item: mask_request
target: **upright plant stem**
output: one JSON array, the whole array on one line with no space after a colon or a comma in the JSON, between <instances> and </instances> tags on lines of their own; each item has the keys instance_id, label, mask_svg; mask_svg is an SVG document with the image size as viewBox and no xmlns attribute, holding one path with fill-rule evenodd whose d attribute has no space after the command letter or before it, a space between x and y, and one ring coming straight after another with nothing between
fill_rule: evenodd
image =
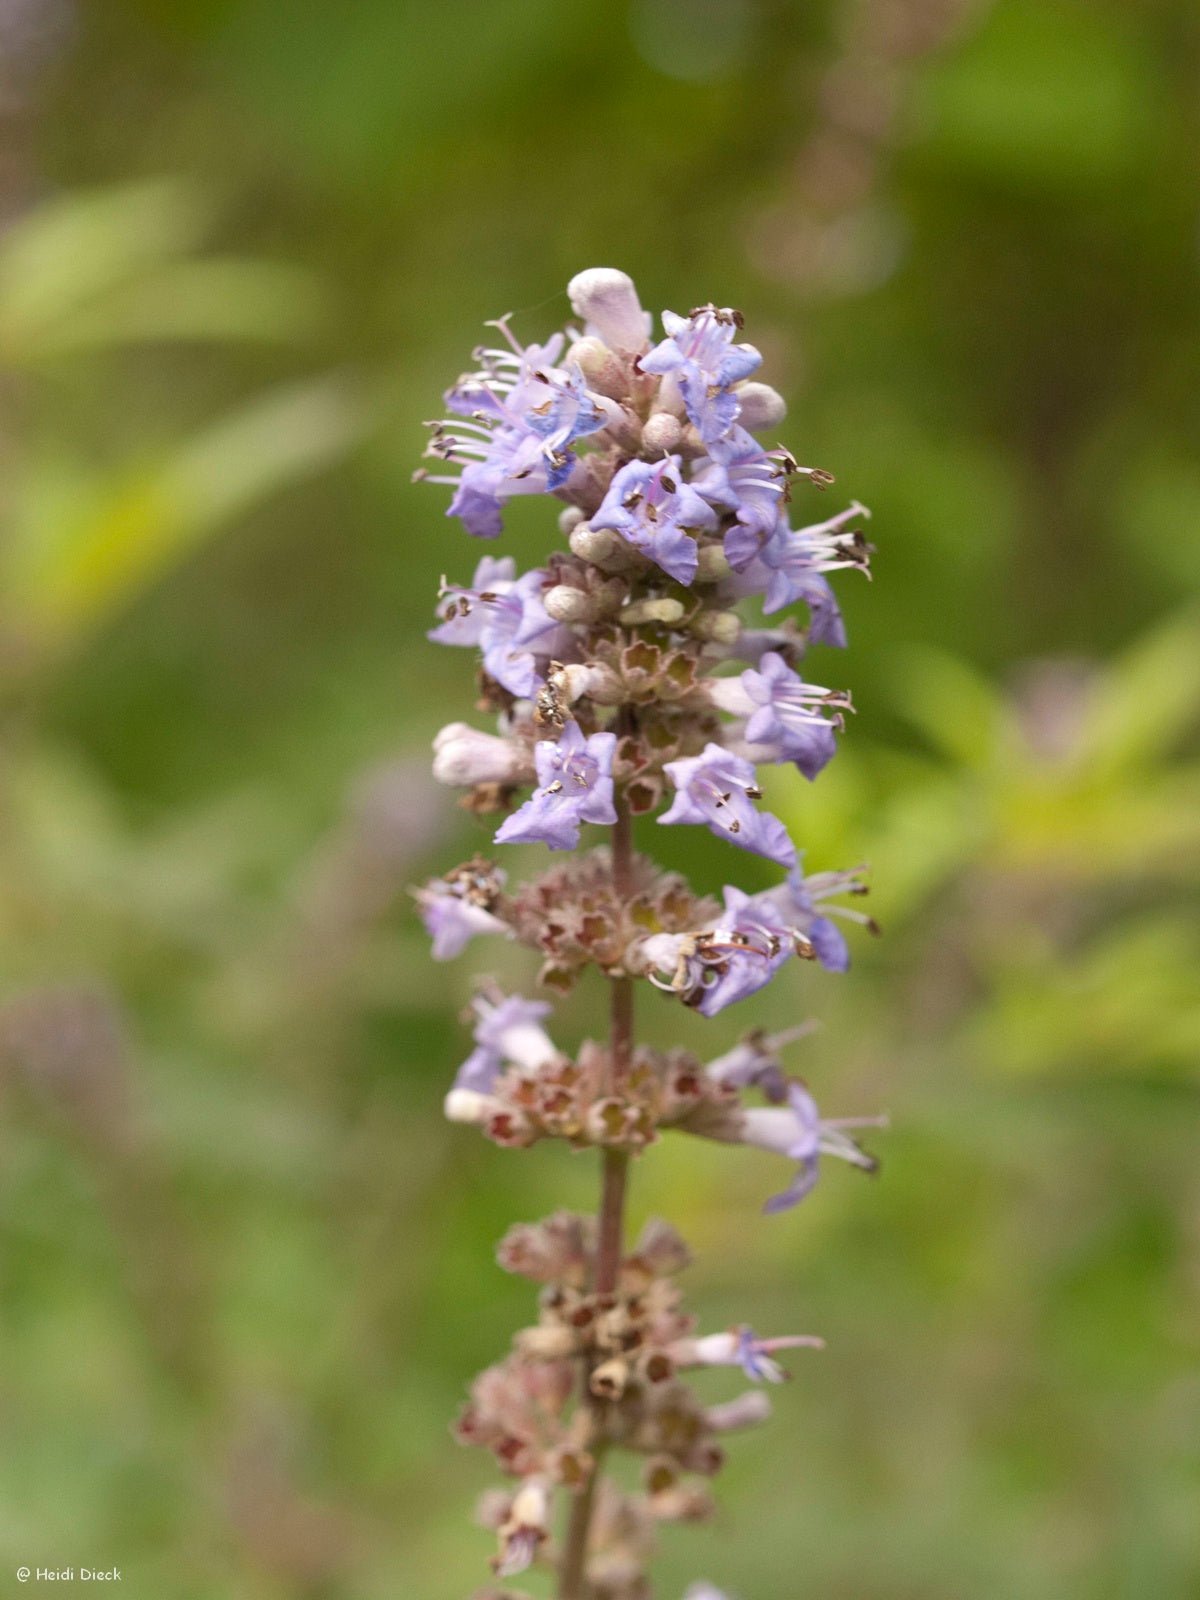
<instances>
[{"instance_id":1,"label":"upright plant stem","mask_svg":"<svg viewBox=\"0 0 1200 1600\"><path fill-rule=\"evenodd\" d=\"M598 1446L594 1449L594 1464L586 1483L573 1500L559 1571L558 1600L587 1600L588 1590L585 1575L587 1546L602 1455L605 1402L592 1397L588 1384L591 1371L584 1371L584 1403L592 1407L597 1427ZM597 1294L612 1293L617 1283L623 1252L624 1214L629 1158L627 1152L607 1148L603 1153L601 1198L598 1219L594 1289ZM633 1049L633 981L626 977L611 979L610 1010L610 1092L618 1085L628 1069ZM612 838L612 873L618 898L623 902L629 898L632 851L631 820L627 809L619 800Z\"/></svg>"}]
</instances>

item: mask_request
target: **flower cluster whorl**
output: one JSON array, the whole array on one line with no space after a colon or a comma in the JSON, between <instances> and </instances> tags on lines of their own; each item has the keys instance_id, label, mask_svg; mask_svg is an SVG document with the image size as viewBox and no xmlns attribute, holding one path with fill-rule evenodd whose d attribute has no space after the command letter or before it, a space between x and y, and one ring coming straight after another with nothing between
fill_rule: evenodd
<instances>
[{"instance_id":1,"label":"flower cluster whorl","mask_svg":"<svg viewBox=\"0 0 1200 1600\"><path fill-rule=\"evenodd\" d=\"M754 436L784 420L782 397L754 376L762 363L736 311L709 304L682 315L664 311L660 340L624 272L592 268L567 289L577 323L539 345L520 345L504 317L496 341L450 389L426 452L445 469L417 476L454 489L448 513L479 539L499 538L510 499L535 493L558 500L560 544L539 568L520 574L512 557L483 555L468 583L443 581L434 642L479 652L479 708L495 715L494 730L452 722L435 739L434 773L480 818L499 815L493 843L579 852L586 827L614 828L613 845L588 848L515 887L499 862L480 854L415 892L438 959L455 958L477 934L498 934L538 953L540 984L561 996L592 966L630 999L634 983L662 991L708 1018L760 990L796 956L844 972L850 955L838 921L876 925L843 900L867 893L859 871L807 873L782 820L763 807L759 767L792 765L811 782L834 756L850 695L809 681L801 671L809 647L847 643L827 573L870 566L861 504L793 528L792 497L832 485L831 475ZM804 1335L761 1341L747 1327L698 1336L673 1281L688 1252L666 1224L652 1224L629 1254L602 1250L590 1220L560 1214L507 1235L500 1262L542 1285L538 1320L474 1386L458 1437L486 1447L519 1488L487 1497L480 1518L498 1534L497 1576L560 1561L550 1522L558 1495L585 1506L572 1554L561 1556L562 1592L605 1600L642 1600L655 1523L705 1516L722 1433L766 1415L760 1392L723 1406L702 1405L681 1374L708 1366L737 1366L754 1382L779 1381L778 1350L821 1342ZM446 1097L446 1115L511 1148L554 1137L624 1163L669 1130L765 1150L793 1163L793 1178L763 1209L785 1210L810 1193L825 1154L874 1171L851 1131L879 1119L826 1119L780 1055L808 1026L771 1038L755 1031L716 1061L616 1040L560 1050L543 1025L552 1007L481 984L470 1011L475 1043ZM658 826L694 825L783 869L776 886L753 893L728 884L719 904L630 848L630 819L655 815ZM643 1456L642 1489L630 1494L599 1478L598 1462L611 1447ZM691 1600L721 1600L702 1585Z\"/></svg>"}]
</instances>

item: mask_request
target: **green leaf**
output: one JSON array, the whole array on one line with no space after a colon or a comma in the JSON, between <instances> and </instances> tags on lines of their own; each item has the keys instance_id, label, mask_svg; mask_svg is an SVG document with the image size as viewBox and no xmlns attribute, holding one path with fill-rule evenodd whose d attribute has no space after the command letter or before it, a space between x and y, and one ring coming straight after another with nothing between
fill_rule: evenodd
<instances>
[{"instance_id":1,"label":"green leaf","mask_svg":"<svg viewBox=\"0 0 1200 1600\"><path fill-rule=\"evenodd\" d=\"M1200 615L1191 611L1176 617L1131 648L1103 678L1088 713L1081 741L1081 758L1095 776L1110 779L1166 755L1200 719Z\"/></svg>"},{"instance_id":2,"label":"green leaf","mask_svg":"<svg viewBox=\"0 0 1200 1600\"><path fill-rule=\"evenodd\" d=\"M317 472L352 446L363 433L367 413L361 398L336 379L323 379L274 392L210 426L160 461L140 465L85 496L77 494L74 520L53 530L53 537L25 536L10 549L10 600L31 632L61 639L76 638L128 603L192 547L285 486Z\"/></svg>"},{"instance_id":3,"label":"green leaf","mask_svg":"<svg viewBox=\"0 0 1200 1600\"><path fill-rule=\"evenodd\" d=\"M954 762L975 770L989 766L1004 743L1011 719L998 692L967 665L940 651L913 645L902 652L893 678L896 708L925 735L933 746Z\"/></svg>"},{"instance_id":4,"label":"green leaf","mask_svg":"<svg viewBox=\"0 0 1200 1600\"><path fill-rule=\"evenodd\" d=\"M5 237L0 252L0 355L10 361L29 360L37 356L40 343L61 322L104 294L196 246L209 220L209 209L175 180L123 186L49 201L15 224Z\"/></svg>"},{"instance_id":5,"label":"green leaf","mask_svg":"<svg viewBox=\"0 0 1200 1600\"><path fill-rule=\"evenodd\" d=\"M297 266L247 260L209 259L166 264L132 283L124 284L65 316L42 333L34 353L41 360L82 350L131 342L259 340L289 342L311 336L320 326L323 301L313 276Z\"/></svg>"}]
</instances>

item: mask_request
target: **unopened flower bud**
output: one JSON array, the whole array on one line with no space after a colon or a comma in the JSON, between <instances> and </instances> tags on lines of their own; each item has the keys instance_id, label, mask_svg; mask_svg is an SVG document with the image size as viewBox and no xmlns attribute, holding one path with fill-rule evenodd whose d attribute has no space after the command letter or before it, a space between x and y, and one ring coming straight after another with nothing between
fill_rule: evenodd
<instances>
[{"instance_id":1,"label":"unopened flower bud","mask_svg":"<svg viewBox=\"0 0 1200 1600\"><path fill-rule=\"evenodd\" d=\"M455 1087L446 1094L443 1104L445 1118L451 1122L475 1125L484 1125L498 1112L503 1109L503 1103L495 1097L475 1090Z\"/></svg>"},{"instance_id":2,"label":"unopened flower bud","mask_svg":"<svg viewBox=\"0 0 1200 1600\"><path fill-rule=\"evenodd\" d=\"M572 552L582 560L605 569L622 570L633 564L629 548L615 532L605 529L593 529L588 523L580 523L572 529L569 535L569 542Z\"/></svg>"},{"instance_id":3,"label":"unopened flower bud","mask_svg":"<svg viewBox=\"0 0 1200 1600\"><path fill-rule=\"evenodd\" d=\"M740 405L739 421L742 426L751 431L775 427L785 419L787 411L786 404L781 395L771 386L761 382L751 380L736 386L734 390Z\"/></svg>"},{"instance_id":4,"label":"unopened flower bud","mask_svg":"<svg viewBox=\"0 0 1200 1600\"><path fill-rule=\"evenodd\" d=\"M685 610L683 603L676 599L666 597L657 599L651 598L636 601L624 608L620 613L620 621L627 626L632 626L653 623L672 625L682 620Z\"/></svg>"},{"instance_id":5,"label":"unopened flower bud","mask_svg":"<svg viewBox=\"0 0 1200 1600\"><path fill-rule=\"evenodd\" d=\"M732 569L721 545L709 545L698 550L698 564L694 582L701 583L722 581L730 576Z\"/></svg>"},{"instance_id":6,"label":"unopened flower bud","mask_svg":"<svg viewBox=\"0 0 1200 1600\"><path fill-rule=\"evenodd\" d=\"M633 353L642 350L647 341L647 317L640 304L634 283L628 275L615 268L593 268L576 275L568 285L568 296L575 312L611 349Z\"/></svg>"},{"instance_id":7,"label":"unopened flower bud","mask_svg":"<svg viewBox=\"0 0 1200 1600\"><path fill-rule=\"evenodd\" d=\"M725 611L723 612L700 612L689 625L689 629L695 636L724 645L733 645L738 639L742 629L742 620L735 612Z\"/></svg>"},{"instance_id":8,"label":"unopened flower bud","mask_svg":"<svg viewBox=\"0 0 1200 1600\"><path fill-rule=\"evenodd\" d=\"M482 783L516 784L526 780L530 773L529 759L522 747L498 736L485 733L462 723L453 723L443 728L435 738L433 772L437 781L452 786L469 786Z\"/></svg>"},{"instance_id":9,"label":"unopened flower bud","mask_svg":"<svg viewBox=\"0 0 1200 1600\"><path fill-rule=\"evenodd\" d=\"M599 704L620 704L624 697L624 691L619 676L609 667L597 662L567 664L552 671L551 679L564 704L571 705L586 696Z\"/></svg>"},{"instance_id":10,"label":"unopened flower bud","mask_svg":"<svg viewBox=\"0 0 1200 1600\"><path fill-rule=\"evenodd\" d=\"M573 343L566 354L567 365L578 364L589 389L613 400L620 400L628 393L629 381L627 369L603 340L594 336L587 336Z\"/></svg>"},{"instance_id":11,"label":"unopened flower bud","mask_svg":"<svg viewBox=\"0 0 1200 1600\"><path fill-rule=\"evenodd\" d=\"M541 1325L520 1330L514 1337L514 1343L521 1355L533 1360L553 1361L569 1358L578 1351L578 1342L573 1332L567 1326L559 1325Z\"/></svg>"},{"instance_id":12,"label":"unopened flower bud","mask_svg":"<svg viewBox=\"0 0 1200 1600\"><path fill-rule=\"evenodd\" d=\"M682 432L682 428L679 419L669 412L656 412L647 421L642 431L642 447L645 454L650 457L673 453L678 447Z\"/></svg>"},{"instance_id":13,"label":"unopened flower bud","mask_svg":"<svg viewBox=\"0 0 1200 1600\"><path fill-rule=\"evenodd\" d=\"M543 597L543 605L548 615L558 622L566 623L589 622L595 619L598 610L594 597L583 590L567 585L556 585L548 590Z\"/></svg>"},{"instance_id":14,"label":"unopened flower bud","mask_svg":"<svg viewBox=\"0 0 1200 1600\"><path fill-rule=\"evenodd\" d=\"M559 513L558 520L559 529L565 536L569 536L574 529L584 518L584 512L577 506L567 506Z\"/></svg>"}]
</instances>

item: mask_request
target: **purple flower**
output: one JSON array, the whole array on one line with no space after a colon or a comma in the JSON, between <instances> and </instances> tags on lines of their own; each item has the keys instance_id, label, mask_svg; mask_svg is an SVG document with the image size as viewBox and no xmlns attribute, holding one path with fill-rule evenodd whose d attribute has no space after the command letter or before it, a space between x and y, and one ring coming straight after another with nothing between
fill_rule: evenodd
<instances>
[{"instance_id":1,"label":"purple flower","mask_svg":"<svg viewBox=\"0 0 1200 1600\"><path fill-rule=\"evenodd\" d=\"M788 1079L783 1069L781 1053L787 1046L813 1033L820 1026L816 1021L807 1020L775 1035L767 1036L756 1030L741 1041L730 1051L708 1063L705 1070L708 1077L717 1084L738 1088L756 1087L773 1103L780 1104L786 1100Z\"/></svg>"},{"instance_id":2,"label":"purple flower","mask_svg":"<svg viewBox=\"0 0 1200 1600\"><path fill-rule=\"evenodd\" d=\"M472 938L479 934L492 932L512 934L508 926L473 895L470 882L464 879L451 882L439 878L415 892L422 919L432 939L432 958L441 961L452 959L458 955ZM493 873L493 881L497 887L504 882L504 874L497 869Z\"/></svg>"},{"instance_id":3,"label":"purple flower","mask_svg":"<svg viewBox=\"0 0 1200 1600\"><path fill-rule=\"evenodd\" d=\"M831 587L823 576L815 572L798 579L796 599L806 604L809 610L809 625L806 631L792 631L794 624L792 618L785 618L783 628L745 629L732 652L737 658L754 663L769 649L786 651L794 656L802 655L810 645L824 644L838 648L845 648L847 641L843 620ZM726 603L733 604L749 595L764 593L774 576L761 560L757 560L743 572L726 581L721 587Z\"/></svg>"},{"instance_id":4,"label":"purple flower","mask_svg":"<svg viewBox=\"0 0 1200 1600\"><path fill-rule=\"evenodd\" d=\"M747 850L789 867L795 863L795 849L782 822L772 814L758 811L753 803L761 796L751 764L711 741L700 756L665 763L665 770L678 792L669 810L657 819L660 824L697 823Z\"/></svg>"},{"instance_id":5,"label":"purple flower","mask_svg":"<svg viewBox=\"0 0 1200 1600\"><path fill-rule=\"evenodd\" d=\"M766 1339L757 1338L752 1328L743 1325L730 1331L681 1341L672 1348L672 1356L679 1367L708 1366L738 1366L751 1381L777 1383L785 1381L788 1375L772 1357L775 1352L797 1348L825 1348L824 1340L815 1336L790 1335Z\"/></svg>"},{"instance_id":6,"label":"purple flower","mask_svg":"<svg viewBox=\"0 0 1200 1600\"><path fill-rule=\"evenodd\" d=\"M614 530L679 582L690 586L697 568L698 556L695 531L715 526L716 517L710 505L682 478L680 457L671 456L658 463L631 461L615 475L599 511L589 520L593 528Z\"/></svg>"},{"instance_id":7,"label":"purple flower","mask_svg":"<svg viewBox=\"0 0 1200 1600\"><path fill-rule=\"evenodd\" d=\"M473 1035L477 1047L461 1066L455 1080L454 1089L488 1095L506 1065L514 1065L529 1073L557 1057L557 1050L539 1023L552 1009L549 1003L530 1001L518 996L494 998L479 994L472 1003L476 1021Z\"/></svg>"},{"instance_id":8,"label":"purple flower","mask_svg":"<svg viewBox=\"0 0 1200 1600\"><path fill-rule=\"evenodd\" d=\"M524 415L527 426L542 440L542 451L547 464L547 488L552 492L563 485L571 472L573 460L569 447L575 440L598 431L606 426L608 418L598 399L587 390L579 367L574 367L565 374L539 374L536 382L548 393L525 397L527 403Z\"/></svg>"},{"instance_id":9,"label":"purple flower","mask_svg":"<svg viewBox=\"0 0 1200 1600\"><path fill-rule=\"evenodd\" d=\"M778 911L789 920L795 931L810 943L817 960L829 971L845 972L850 964L850 952L844 937L831 918L835 917L864 926L874 933L879 931L874 919L865 913L843 906L829 906L827 915L819 909L822 902L839 895L865 896L869 891L862 881L861 869L805 875L797 868L790 874L786 883L760 897L770 899Z\"/></svg>"},{"instance_id":10,"label":"purple flower","mask_svg":"<svg viewBox=\"0 0 1200 1600\"><path fill-rule=\"evenodd\" d=\"M684 1002L709 1017L764 987L796 950L794 935L766 898L750 896L733 886L724 889L726 915L718 927L699 934L656 934L643 942L640 955L655 986L677 992Z\"/></svg>"},{"instance_id":11,"label":"purple flower","mask_svg":"<svg viewBox=\"0 0 1200 1600\"><path fill-rule=\"evenodd\" d=\"M742 735L755 760L776 762L793 761L806 778L813 780L835 753L835 732L843 727L837 709L848 706L850 697L804 682L777 653L763 653L757 670L750 668L738 677L712 680L710 693L715 704L725 711L747 718ZM822 712L834 707L835 718L828 721Z\"/></svg>"},{"instance_id":12,"label":"purple flower","mask_svg":"<svg viewBox=\"0 0 1200 1600\"><path fill-rule=\"evenodd\" d=\"M610 825L616 821L613 793L612 764L617 735L607 732L596 733L585 739L576 721L567 722L558 741L539 741L534 752L539 786L528 801L502 824L495 836L496 842L543 842L552 849L574 849L578 844L582 822Z\"/></svg>"},{"instance_id":13,"label":"purple flower","mask_svg":"<svg viewBox=\"0 0 1200 1600\"><path fill-rule=\"evenodd\" d=\"M542 681L537 658L565 652L570 642L558 624L546 613L542 600L545 574L538 568L514 580L515 566L511 559L496 560L485 556L477 566L472 587L448 586L443 591L442 623L427 636L435 642L461 647L480 647L485 671L518 699L530 697Z\"/></svg>"},{"instance_id":14,"label":"purple flower","mask_svg":"<svg viewBox=\"0 0 1200 1600\"><path fill-rule=\"evenodd\" d=\"M802 599L808 601L814 592L811 581L815 575L844 568L855 568L865 571L869 568L869 548L857 530L843 531L856 517L870 515L858 502L824 522L793 531L783 521L762 549L760 562L767 570L764 614L769 615Z\"/></svg>"},{"instance_id":15,"label":"purple flower","mask_svg":"<svg viewBox=\"0 0 1200 1600\"><path fill-rule=\"evenodd\" d=\"M444 585L440 596L443 621L426 635L433 641L451 646L480 647L488 614L487 606L509 592L516 578L516 565L513 557L495 558L484 556L477 564L470 587Z\"/></svg>"},{"instance_id":16,"label":"purple flower","mask_svg":"<svg viewBox=\"0 0 1200 1600\"><path fill-rule=\"evenodd\" d=\"M793 1081L789 1084L787 1106L744 1109L741 1114L740 1142L783 1155L798 1164L796 1176L786 1190L766 1201L763 1210L772 1214L796 1205L813 1189L819 1176L819 1159L822 1154L833 1155L871 1173L879 1169L877 1160L862 1150L845 1129L886 1125L886 1118L821 1119L813 1097L801 1082Z\"/></svg>"},{"instance_id":17,"label":"purple flower","mask_svg":"<svg viewBox=\"0 0 1200 1600\"><path fill-rule=\"evenodd\" d=\"M564 345L563 335L557 334L544 346L519 346L502 317L496 324L509 348L476 351L482 370L463 376L446 395L447 407L457 419L436 424L426 454L461 466L459 475L425 475L427 481L452 484L456 490L446 515L459 517L473 536L491 539L501 533L503 505L514 494L552 492L564 485L575 462L570 446L578 439L604 429L615 407L587 390L578 367L567 371L554 365Z\"/></svg>"},{"instance_id":18,"label":"purple flower","mask_svg":"<svg viewBox=\"0 0 1200 1600\"><path fill-rule=\"evenodd\" d=\"M735 572L744 569L778 530L790 491L789 480L794 476L806 477L818 487L826 487L833 479L820 468L800 468L791 453L783 448L765 449L744 427L734 426L727 438L712 446L710 460L699 464L693 479L695 486L717 510L736 515L736 524L725 533L724 552Z\"/></svg>"},{"instance_id":19,"label":"purple flower","mask_svg":"<svg viewBox=\"0 0 1200 1600\"><path fill-rule=\"evenodd\" d=\"M761 363L761 355L753 346L733 342L743 322L739 313L710 305L696 309L685 318L664 310L662 321L668 337L638 361L646 374L675 374L689 418L707 445L714 445L727 435L736 422L740 406L731 386L750 375Z\"/></svg>"}]
</instances>

